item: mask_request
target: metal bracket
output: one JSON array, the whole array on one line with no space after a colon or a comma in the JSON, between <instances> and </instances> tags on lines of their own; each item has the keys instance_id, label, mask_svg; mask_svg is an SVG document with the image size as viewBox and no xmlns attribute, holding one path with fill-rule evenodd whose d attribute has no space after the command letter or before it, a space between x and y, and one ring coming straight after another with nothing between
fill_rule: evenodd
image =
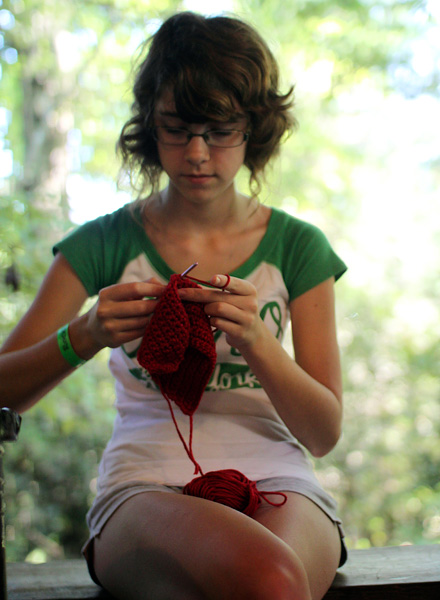
<instances>
[{"instance_id":1,"label":"metal bracket","mask_svg":"<svg viewBox=\"0 0 440 600\"><path fill-rule=\"evenodd\" d=\"M12 442L17 439L21 424L21 416L7 407L0 410L0 533L1 537L0 560L1 579L0 580L0 600L7 600L6 560L5 545L5 516L4 493L4 483L3 460L4 449L2 443L5 442Z\"/></svg>"},{"instance_id":2,"label":"metal bracket","mask_svg":"<svg viewBox=\"0 0 440 600\"><path fill-rule=\"evenodd\" d=\"M0 411L0 443L6 441L14 441L17 439L21 424L22 419L20 415L8 408L2 408Z\"/></svg>"}]
</instances>

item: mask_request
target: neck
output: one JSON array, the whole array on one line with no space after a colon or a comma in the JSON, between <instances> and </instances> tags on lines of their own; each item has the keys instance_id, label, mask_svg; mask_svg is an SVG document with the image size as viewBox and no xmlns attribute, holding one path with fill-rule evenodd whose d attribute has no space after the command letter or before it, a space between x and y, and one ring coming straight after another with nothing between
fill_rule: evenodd
<instances>
[{"instance_id":1,"label":"neck","mask_svg":"<svg viewBox=\"0 0 440 600\"><path fill-rule=\"evenodd\" d=\"M200 230L201 226L205 229L222 229L226 226L240 223L249 217L249 207L254 204L250 199L237 193L233 185L223 196L221 202L217 199L210 202L198 202L182 197L170 185L160 193L156 207L157 214L166 220L168 225L178 224L179 228Z\"/></svg>"}]
</instances>

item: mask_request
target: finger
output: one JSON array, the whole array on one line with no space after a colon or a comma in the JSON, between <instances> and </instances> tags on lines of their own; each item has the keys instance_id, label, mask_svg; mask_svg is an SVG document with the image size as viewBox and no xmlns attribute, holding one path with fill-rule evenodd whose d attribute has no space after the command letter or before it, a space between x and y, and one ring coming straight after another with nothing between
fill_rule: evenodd
<instances>
[{"instance_id":1,"label":"finger","mask_svg":"<svg viewBox=\"0 0 440 600\"><path fill-rule=\"evenodd\" d=\"M236 322L231 321L231 320L218 317L210 317L210 325L217 330L219 330L228 335L234 335L239 336L242 332L242 328L240 324Z\"/></svg>"},{"instance_id":2,"label":"finger","mask_svg":"<svg viewBox=\"0 0 440 600\"><path fill-rule=\"evenodd\" d=\"M231 276L227 274L222 274L220 275L216 275L212 277L209 283L214 286L220 288L224 291L227 290L229 284L230 284L231 280Z\"/></svg>"},{"instance_id":3,"label":"finger","mask_svg":"<svg viewBox=\"0 0 440 600\"><path fill-rule=\"evenodd\" d=\"M102 289L100 293L100 297L117 302L122 301L140 299L147 297L153 298L158 297L162 294L165 288L165 285L148 282L131 282L133 283L117 284Z\"/></svg>"},{"instance_id":4,"label":"finger","mask_svg":"<svg viewBox=\"0 0 440 600\"><path fill-rule=\"evenodd\" d=\"M121 346L121 345L143 337L145 330L145 325L143 327L121 331L116 331L111 335L109 335L106 341L106 345L111 348L115 348Z\"/></svg>"},{"instance_id":5,"label":"finger","mask_svg":"<svg viewBox=\"0 0 440 600\"><path fill-rule=\"evenodd\" d=\"M238 349L242 345L245 343L249 336L246 334L246 330L241 323L218 317L212 317L210 320L210 324L215 330L220 331L226 336L226 340L228 344Z\"/></svg>"},{"instance_id":6,"label":"finger","mask_svg":"<svg viewBox=\"0 0 440 600\"><path fill-rule=\"evenodd\" d=\"M150 283L156 284L161 286L165 285L164 284L160 282L157 278L153 276L154 277L148 278L150 279L145 280L145 282Z\"/></svg>"},{"instance_id":7,"label":"finger","mask_svg":"<svg viewBox=\"0 0 440 600\"><path fill-rule=\"evenodd\" d=\"M255 287L250 282L236 277L232 277L226 274L217 274L211 278L210 283L214 286L228 292L237 294L242 295L249 295L255 293Z\"/></svg>"},{"instance_id":8,"label":"finger","mask_svg":"<svg viewBox=\"0 0 440 600\"><path fill-rule=\"evenodd\" d=\"M178 289L178 294L182 300L207 303L217 301L234 302L234 297L256 296L256 291L254 286L249 282L235 277L231 277L229 283L227 275L216 275L210 280L210 284L218 289L210 288L182 288ZM223 290L224 285L228 286Z\"/></svg>"},{"instance_id":9,"label":"finger","mask_svg":"<svg viewBox=\"0 0 440 600\"><path fill-rule=\"evenodd\" d=\"M121 323L125 321L124 327L126 327L128 319L142 319L144 321L152 315L159 301L157 300L131 300L124 302L102 302L100 305L96 306L96 310L91 310L92 321L96 321L98 328L109 330L118 330L118 322Z\"/></svg>"},{"instance_id":10,"label":"finger","mask_svg":"<svg viewBox=\"0 0 440 600\"><path fill-rule=\"evenodd\" d=\"M165 289L167 284L162 283L160 280L155 277L152 277L143 282L153 286L157 293L155 294L158 296L162 295Z\"/></svg>"},{"instance_id":11,"label":"finger","mask_svg":"<svg viewBox=\"0 0 440 600\"><path fill-rule=\"evenodd\" d=\"M220 302L216 302L214 303L209 303L205 305L204 310L211 320L214 319L218 319L222 321L226 321L237 324L241 326L248 326L252 321L252 315L238 306L232 303ZM218 326L217 321L214 326Z\"/></svg>"},{"instance_id":12,"label":"finger","mask_svg":"<svg viewBox=\"0 0 440 600\"><path fill-rule=\"evenodd\" d=\"M142 300L128 301L115 303L112 305L108 315L114 318L118 318L123 319L141 317L147 317L153 313L159 301L155 299L144 299Z\"/></svg>"},{"instance_id":13,"label":"finger","mask_svg":"<svg viewBox=\"0 0 440 600\"><path fill-rule=\"evenodd\" d=\"M150 316L146 316L142 317L136 317L110 320L106 325L106 330L113 333L113 335L117 335L123 333L135 332L140 331L142 336L148 323L150 319Z\"/></svg>"}]
</instances>

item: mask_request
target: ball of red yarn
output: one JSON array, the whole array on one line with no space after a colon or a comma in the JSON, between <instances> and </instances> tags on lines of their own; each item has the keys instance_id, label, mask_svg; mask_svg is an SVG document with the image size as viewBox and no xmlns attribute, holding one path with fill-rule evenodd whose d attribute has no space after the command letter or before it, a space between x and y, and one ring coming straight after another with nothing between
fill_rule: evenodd
<instances>
[{"instance_id":1,"label":"ball of red yarn","mask_svg":"<svg viewBox=\"0 0 440 600\"><path fill-rule=\"evenodd\" d=\"M212 471L194 479L185 486L183 490L184 494L198 497L217 502L244 513L249 516L252 516L261 502L260 494L256 487L256 483L250 480L244 475L238 471L233 469L224 469L226 470Z\"/></svg>"}]
</instances>

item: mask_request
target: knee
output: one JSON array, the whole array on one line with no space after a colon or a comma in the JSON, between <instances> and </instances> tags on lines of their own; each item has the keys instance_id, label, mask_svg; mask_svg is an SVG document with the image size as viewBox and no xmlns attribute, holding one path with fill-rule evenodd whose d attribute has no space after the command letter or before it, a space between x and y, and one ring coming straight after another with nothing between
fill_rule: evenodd
<instances>
[{"instance_id":1,"label":"knee","mask_svg":"<svg viewBox=\"0 0 440 600\"><path fill-rule=\"evenodd\" d=\"M290 549L275 555L268 554L264 559L249 561L241 561L238 571L238 580L236 584L241 593L233 597L256 600L311 600L310 588L306 571L298 557Z\"/></svg>"}]
</instances>

